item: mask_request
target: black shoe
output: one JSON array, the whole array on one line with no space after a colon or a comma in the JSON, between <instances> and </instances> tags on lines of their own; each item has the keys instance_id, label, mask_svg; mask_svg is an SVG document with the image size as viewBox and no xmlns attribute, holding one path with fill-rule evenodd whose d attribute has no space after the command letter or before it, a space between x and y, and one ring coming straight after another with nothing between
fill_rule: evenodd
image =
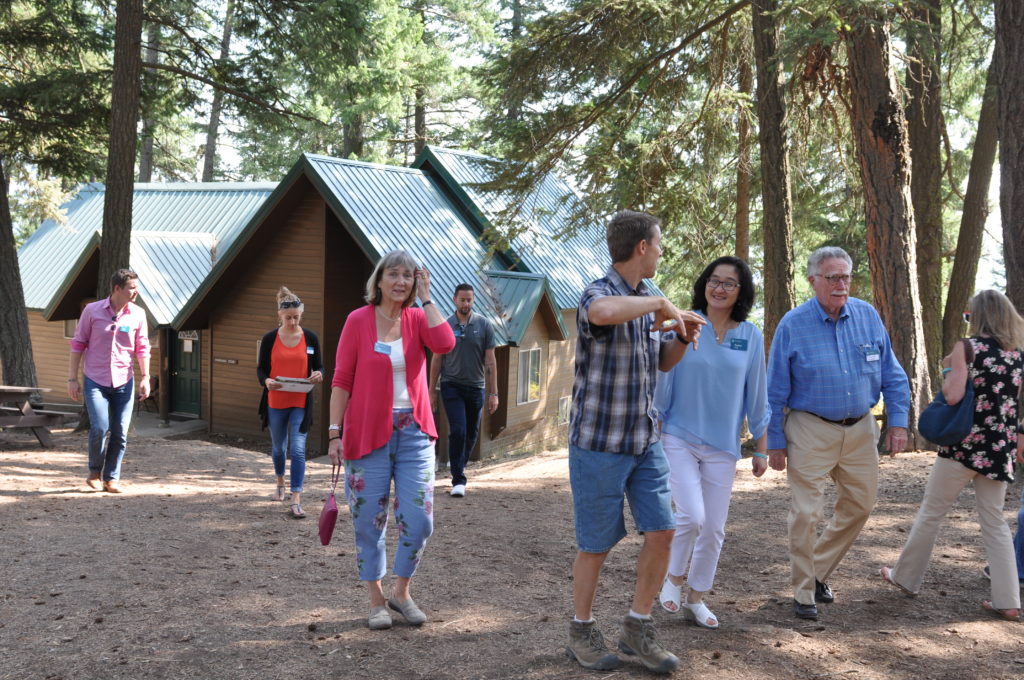
<instances>
[{"instance_id":1,"label":"black shoe","mask_svg":"<svg viewBox=\"0 0 1024 680\"><path fill-rule=\"evenodd\" d=\"M825 583L815 580L815 601L819 603L832 603L834 600L834 596L830 587Z\"/></svg>"},{"instance_id":2,"label":"black shoe","mask_svg":"<svg viewBox=\"0 0 1024 680\"><path fill-rule=\"evenodd\" d=\"M811 620L817 620L818 616L817 608L815 604L804 604L794 601L794 613L796 617Z\"/></svg>"}]
</instances>

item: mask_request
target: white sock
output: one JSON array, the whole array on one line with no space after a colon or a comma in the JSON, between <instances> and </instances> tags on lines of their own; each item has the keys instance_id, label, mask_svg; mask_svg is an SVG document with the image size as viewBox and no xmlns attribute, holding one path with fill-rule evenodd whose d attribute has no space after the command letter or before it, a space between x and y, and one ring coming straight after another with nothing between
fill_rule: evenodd
<instances>
[{"instance_id":1,"label":"white sock","mask_svg":"<svg viewBox=\"0 0 1024 680\"><path fill-rule=\"evenodd\" d=\"M643 615L638 613L631 609L630 608L628 616L635 618L639 620L651 620L652 618L651 614Z\"/></svg>"},{"instance_id":2,"label":"white sock","mask_svg":"<svg viewBox=\"0 0 1024 680\"><path fill-rule=\"evenodd\" d=\"M590 619L586 620L582 620L577 617L574 614L572 621L576 623L594 623L595 620L592 616Z\"/></svg>"}]
</instances>

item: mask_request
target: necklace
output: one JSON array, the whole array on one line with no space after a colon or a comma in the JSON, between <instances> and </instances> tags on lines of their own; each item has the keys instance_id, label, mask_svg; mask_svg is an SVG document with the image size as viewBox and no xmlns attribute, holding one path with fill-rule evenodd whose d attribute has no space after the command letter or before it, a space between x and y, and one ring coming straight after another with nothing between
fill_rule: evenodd
<instances>
[{"instance_id":1,"label":"necklace","mask_svg":"<svg viewBox=\"0 0 1024 680\"><path fill-rule=\"evenodd\" d=\"M401 316L401 310L398 316L394 317L391 317L383 313L383 311L379 308L381 307L377 307L377 312L384 318L388 320L393 322L398 320Z\"/></svg>"}]
</instances>

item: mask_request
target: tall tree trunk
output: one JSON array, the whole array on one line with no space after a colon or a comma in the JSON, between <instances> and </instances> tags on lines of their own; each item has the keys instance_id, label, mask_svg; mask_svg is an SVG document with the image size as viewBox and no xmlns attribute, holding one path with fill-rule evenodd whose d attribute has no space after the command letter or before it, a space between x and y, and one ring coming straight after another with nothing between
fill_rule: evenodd
<instances>
[{"instance_id":1,"label":"tall tree trunk","mask_svg":"<svg viewBox=\"0 0 1024 680\"><path fill-rule=\"evenodd\" d=\"M763 215L762 224L764 252L764 287L765 315L764 328L765 348L767 353L776 328L783 315L794 306L795 297L793 279L792 208L788 151L789 146L787 113L781 87L782 75L777 59L779 33L774 13L778 8L778 0L754 0L752 16L754 52L757 70L757 98L758 128L761 162Z\"/></svg>"},{"instance_id":2,"label":"tall tree trunk","mask_svg":"<svg viewBox=\"0 0 1024 680\"><path fill-rule=\"evenodd\" d=\"M1007 294L1019 312L1024 313L1024 3L1019 0L996 0L995 7L997 81L999 112L1000 202Z\"/></svg>"},{"instance_id":3,"label":"tall tree trunk","mask_svg":"<svg viewBox=\"0 0 1024 680\"><path fill-rule=\"evenodd\" d=\"M207 127L207 134L204 149L204 160L201 181L206 182L213 181L217 160L217 146L220 121L223 109L224 94L220 89L214 89L210 115ZM235 0L228 0L225 15L222 38L218 63L223 64L229 59L231 39L233 28L233 19L235 4Z\"/></svg>"},{"instance_id":4,"label":"tall tree trunk","mask_svg":"<svg viewBox=\"0 0 1024 680\"><path fill-rule=\"evenodd\" d=\"M364 134L363 119L361 114L356 114L350 122L343 123L343 142L341 156L343 158L354 158L358 159L362 157L364 149Z\"/></svg>"},{"instance_id":5,"label":"tall tree trunk","mask_svg":"<svg viewBox=\"0 0 1024 680\"><path fill-rule=\"evenodd\" d=\"M907 88L910 94L907 110L908 130L912 162L911 191L916 228L918 279L926 353L929 367L937 367L946 348L942 341L942 237L943 233L941 191L943 164L941 156L942 121L941 112L941 25L939 0L919 0L910 4L912 20L909 43L911 60L907 73ZM931 386L934 391L941 386L941 373L935 371Z\"/></svg>"},{"instance_id":6,"label":"tall tree trunk","mask_svg":"<svg viewBox=\"0 0 1024 680\"><path fill-rule=\"evenodd\" d=\"M423 150L426 145L427 130L426 119L426 89L422 85L415 88L414 121L414 154L418 156Z\"/></svg>"},{"instance_id":7,"label":"tall tree trunk","mask_svg":"<svg viewBox=\"0 0 1024 680\"><path fill-rule=\"evenodd\" d=\"M139 158L138 181L145 183L152 182L154 147L154 119L151 113L143 118ZM160 26L154 23L149 25L146 47L146 63L158 63L160 59L159 47L160 39ZM156 73L151 69L146 69L147 74Z\"/></svg>"},{"instance_id":8,"label":"tall tree trunk","mask_svg":"<svg viewBox=\"0 0 1024 680\"><path fill-rule=\"evenodd\" d=\"M978 120L962 213L961 221L943 320L943 348L950 349L957 340L962 337L966 329L962 316L974 288L983 239L984 229L989 213L989 201L988 196L998 143L998 105L996 79L996 61L995 56L989 66L984 96Z\"/></svg>"},{"instance_id":9,"label":"tall tree trunk","mask_svg":"<svg viewBox=\"0 0 1024 680\"><path fill-rule=\"evenodd\" d=\"M739 91L743 96L742 103L738 110L738 154L736 200L736 234L735 255L745 260L749 260L749 225L750 203L752 139L748 114L747 103L753 90L753 71L748 41L743 39L739 57Z\"/></svg>"},{"instance_id":10,"label":"tall tree trunk","mask_svg":"<svg viewBox=\"0 0 1024 680\"><path fill-rule=\"evenodd\" d=\"M97 296L101 297L109 294L109 278L118 269L129 265L136 150L141 78L142 0L117 0L116 11L110 139L104 197L103 228L100 252Z\"/></svg>"},{"instance_id":11,"label":"tall tree trunk","mask_svg":"<svg viewBox=\"0 0 1024 680\"><path fill-rule=\"evenodd\" d=\"M888 21L875 10L866 9L846 19L852 28L845 34L848 56L852 121L865 200L867 243L875 305L888 330L894 351L909 378L911 394L910 421L911 443L916 446L916 417L930 399L930 383L921 322L921 310L917 277L915 227L910 187L911 160L905 114L899 98L895 74L891 61L891 41Z\"/></svg>"},{"instance_id":12,"label":"tall tree trunk","mask_svg":"<svg viewBox=\"0 0 1024 680\"><path fill-rule=\"evenodd\" d=\"M512 11L511 22L509 36L512 41L516 40L523 34L525 25L522 6L522 0L512 0L509 4ZM506 114L508 120L518 122L522 116L522 99L508 99Z\"/></svg>"},{"instance_id":13,"label":"tall tree trunk","mask_svg":"<svg viewBox=\"0 0 1024 680\"><path fill-rule=\"evenodd\" d=\"M15 244L9 201L9 181L6 173L5 160L0 157L0 294L4 302L0 306L0 366L3 384L34 387L38 386L30 337L24 294Z\"/></svg>"}]
</instances>

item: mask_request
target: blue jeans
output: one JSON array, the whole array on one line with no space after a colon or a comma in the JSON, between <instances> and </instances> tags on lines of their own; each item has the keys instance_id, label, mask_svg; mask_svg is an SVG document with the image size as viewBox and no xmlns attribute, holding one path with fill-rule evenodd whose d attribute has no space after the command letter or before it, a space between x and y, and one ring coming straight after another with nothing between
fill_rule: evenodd
<instances>
[{"instance_id":1,"label":"blue jeans","mask_svg":"<svg viewBox=\"0 0 1024 680\"><path fill-rule=\"evenodd\" d=\"M1017 526L1013 540L1016 556L1016 561L1018 577L1021 583L1024 583L1024 492L1022 492L1021 505L1017 517ZM1024 445L1020 443L1017 445Z\"/></svg>"},{"instance_id":2,"label":"blue jeans","mask_svg":"<svg viewBox=\"0 0 1024 680\"><path fill-rule=\"evenodd\" d=\"M290 488L292 493L302 493L305 470L305 456L307 433L300 432L300 426L305 414L305 409L300 407L292 407L283 409L268 408L268 423L271 431L272 443L272 458L276 476L283 476L285 471L286 447L291 458L291 467Z\"/></svg>"},{"instance_id":3,"label":"blue jeans","mask_svg":"<svg viewBox=\"0 0 1024 680\"><path fill-rule=\"evenodd\" d=\"M484 388L443 382L441 386L441 394L449 424L449 460L452 477L452 485L467 484L464 469L477 440L484 400Z\"/></svg>"},{"instance_id":4,"label":"blue jeans","mask_svg":"<svg viewBox=\"0 0 1024 680\"><path fill-rule=\"evenodd\" d=\"M636 529L641 533L675 529L670 482L670 469L661 442L655 442L641 455L592 451L569 444L570 485L573 499L577 551L588 553L606 553L626 535L624 516L624 499L628 498Z\"/></svg>"},{"instance_id":5,"label":"blue jeans","mask_svg":"<svg viewBox=\"0 0 1024 680\"><path fill-rule=\"evenodd\" d=\"M415 572L427 541L433 530L433 501L434 463L433 442L420 429L413 419L410 410L393 412L393 430L389 442L359 459L345 461L345 490L355 534L356 555L360 581L374 581L382 579L386 572L386 531L388 520L388 504L392 479L395 486L394 514L398 535L393 571L397 577L411 578Z\"/></svg>"},{"instance_id":6,"label":"blue jeans","mask_svg":"<svg viewBox=\"0 0 1024 680\"><path fill-rule=\"evenodd\" d=\"M126 448L128 427L131 421L134 391L134 381L130 379L123 385L116 387L108 387L100 385L86 376L83 387L83 396L90 420L89 443L88 449L89 459L89 470L92 475L100 474L104 481L119 480L122 461Z\"/></svg>"}]
</instances>

